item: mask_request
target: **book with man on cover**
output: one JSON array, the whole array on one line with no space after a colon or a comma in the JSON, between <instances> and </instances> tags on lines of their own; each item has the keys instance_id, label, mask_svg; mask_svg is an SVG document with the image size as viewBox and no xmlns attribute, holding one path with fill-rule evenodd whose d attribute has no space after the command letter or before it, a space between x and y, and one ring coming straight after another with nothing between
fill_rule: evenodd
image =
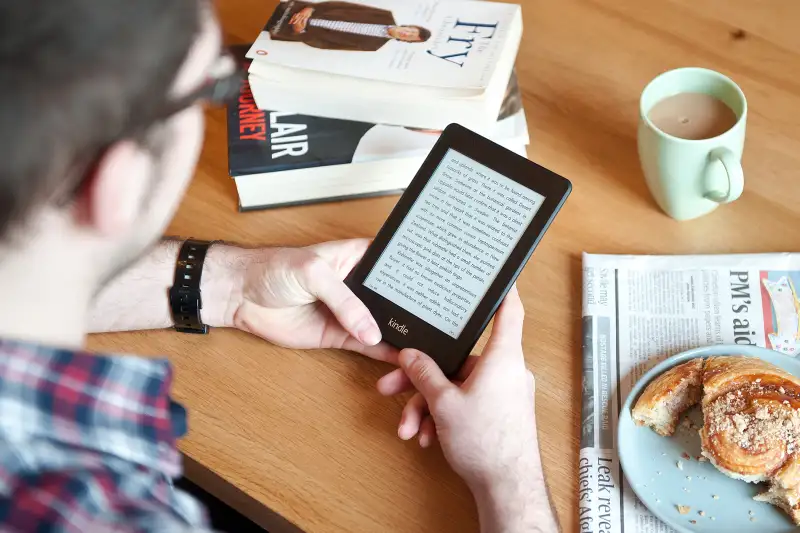
<instances>
[{"instance_id":1,"label":"book with man on cover","mask_svg":"<svg viewBox=\"0 0 800 533\"><path fill-rule=\"evenodd\" d=\"M519 19L520 9L517 5L483 1L401 0L360 0L353 2L326 0L288 0L280 4L247 54L254 62L402 84L454 88L484 88L496 67L495 59L510 38L513 24Z\"/></svg>"},{"instance_id":2,"label":"book with man on cover","mask_svg":"<svg viewBox=\"0 0 800 533\"><path fill-rule=\"evenodd\" d=\"M487 133L497 115L506 85L512 71L522 32L521 11L519 5L475 0L360 0L356 1L320 0L287 0L280 3L246 56L253 60L249 70L254 96L260 107L270 106L312 115L425 128L442 129L451 122L459 122Z\"/></svg>"}]
</instances>

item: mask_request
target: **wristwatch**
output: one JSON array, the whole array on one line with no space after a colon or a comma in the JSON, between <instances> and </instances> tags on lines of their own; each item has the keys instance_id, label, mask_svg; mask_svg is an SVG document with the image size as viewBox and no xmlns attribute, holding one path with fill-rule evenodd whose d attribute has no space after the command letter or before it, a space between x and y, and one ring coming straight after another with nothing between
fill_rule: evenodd
<instances>
[{"instance_id":1,"label":"wristwatch","mask_svg":"<svg viewBox=\"0 0 800 533\"><path fill-rule=\"evenodd\" d=\"M177 259L173 285L169 290L169 301L175 330L183 333L208 334L208 326L203 323L201 315L202 301L200 286L204 260L212 242L189 239L184 242L181 248Z\"/></svg>"}]
</instances>

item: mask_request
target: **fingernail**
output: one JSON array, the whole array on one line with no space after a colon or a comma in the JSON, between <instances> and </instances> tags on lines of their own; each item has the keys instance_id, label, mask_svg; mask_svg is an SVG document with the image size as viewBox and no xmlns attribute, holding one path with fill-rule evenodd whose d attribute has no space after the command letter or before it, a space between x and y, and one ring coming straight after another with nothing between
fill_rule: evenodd
<instances>
[{"instance_id":1,"label":"fingernail","mask_svg":"<svg viewBox=\"0 0 800 533\"><path fill-rule=\"evenodd\" d=\"M430 444L430 437L426 434L424 434L420 436L419 443L422 448L427 448Z\"/></svg>"},{"instance_id":2,"label":"fingernail","mask_svg":"<svg viewBox=\"0 0 800 533\"><path fill-rule=\"evenodd\" d=\"M382 336L378 326L371 318L368 324L359 331L358 336L362 343L368 346L373 346L377 344L381 341Z\"/></svg>"},{"instance_id":3,"label":"fingernail","mask_svg":"<svg viewBox=\"0 0 800 533\"><path fill-rule=\"evenodd\" d=\"M401 425L398 430L398 437L402 440L406 441L410 439L413 435L410 435L410 429L406 427L408 426Z\"/></svg>"}]
</instances>

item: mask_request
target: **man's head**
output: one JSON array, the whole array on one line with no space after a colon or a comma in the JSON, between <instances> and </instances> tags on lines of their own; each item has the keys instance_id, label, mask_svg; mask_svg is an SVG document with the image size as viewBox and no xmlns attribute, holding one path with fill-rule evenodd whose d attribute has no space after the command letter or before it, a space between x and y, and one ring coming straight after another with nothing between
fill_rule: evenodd
<instances>
[{"instance_id":1,"label":"man's head","mask_svg":"<svg viewBox=\"0 0 800 533\"><path fill-rule=\"evenodd\" d=\"M85 274L87 282L99 282L135 258L165 230L192 174L202 141L203 116L198 104L170 113L170 105L205 83L220 57L220 32L209 6L200 0L47 0L38 2L4 2L0 8L0 147L0 265L45 246L64 254L58 260L79 265L94 272Z\"/></svg>"},{"instance_id":2,"label":"man's head","mask_svg":"<svg viewBox=\"0 0 800 533\"><path fill-rule=\"evenodd\" d=\"M393 26L389 28L388 33L393 39L406 42L426 42L431 36L431 32L427 29L423 27L410 25L411 26Z\"/></svg>"}]
</instances>

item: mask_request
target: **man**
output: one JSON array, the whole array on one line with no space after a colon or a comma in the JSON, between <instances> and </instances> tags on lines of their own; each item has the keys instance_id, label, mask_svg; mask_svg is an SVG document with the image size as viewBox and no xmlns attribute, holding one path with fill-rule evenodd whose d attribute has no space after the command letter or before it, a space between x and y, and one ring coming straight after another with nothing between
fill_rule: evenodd
<instances>
[{"instance_id":1,"label":"man","mask_svg":"<svg viewBox=\"0 0 800 533\"><path fill-rule=\"evenodd\" d=\"M446 380L430 358L413 350L397 351L379 342L381 334L369 313L340 280L366 249L366 239L324 244L301 249L246 249L233 246L165 241L153 247L177 207L197 159L203 132L202 100L217 101L229 89L238 90L240 79L224 74L232 63L220 55L220 29L208 3L195 0L49 0L0 3L0 218L0 458L0 530L17 532L206 531L201 507L170 483L182 471L175 442L185 431L185 412L168 397L172 370L165 360L87 353L83 348L87 330L100 331L177 327L194 332L206 326L237 327L279 344L299 348L341 347L402 366L379 381L382 394L398 394L414 387L418 391L403 411L398 435L406 440L419 433L421 446L429 446L437 436L450 462L474 491L484 532L551 531L556 527L546 494L535 432L532 376L526 372L520 346L523 310L514 290L503 305L484 356L465 365L462 388ZM203 300L202 315L197 311L192 294Z\"/></svg>"},{"instance_id":2,"label":"man","mask_svg":"<svg viewBox=\"0 0 800 533\"><path fill-rule=\"evenodd\" d=\"M281 3L266 26L273 40L298 41L315 48L330 50L359 51L376 51L392 40L414 43L427 41L431 35L430 31L420 26L398 26L391 11L357 3L334 1L311 3L295 0Z\"/></svg>"}]
</instances>

